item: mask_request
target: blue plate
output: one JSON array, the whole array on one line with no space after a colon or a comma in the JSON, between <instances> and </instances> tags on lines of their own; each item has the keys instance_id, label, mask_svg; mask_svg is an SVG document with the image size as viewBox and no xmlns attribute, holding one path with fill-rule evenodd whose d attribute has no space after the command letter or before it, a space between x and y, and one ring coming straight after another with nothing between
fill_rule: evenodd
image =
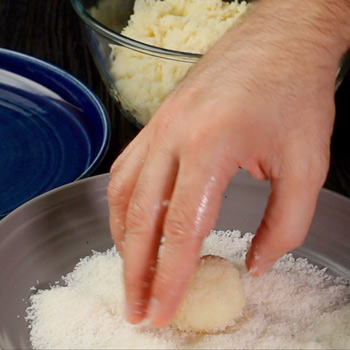
<instances>
[{"instance_id":1,"label":"blue plate","mask_svg":"<svg viewBox=\"0 0 350 350\"><path fill-rule=\"evenodd\" d=\"M26 55L0 48L0 218L30 199L49 190L87 176L99 165L107 150L110 138L110 129L108 116L101 102L86 86L66 72L48 63Z\"/></svg>"}]
</instances>

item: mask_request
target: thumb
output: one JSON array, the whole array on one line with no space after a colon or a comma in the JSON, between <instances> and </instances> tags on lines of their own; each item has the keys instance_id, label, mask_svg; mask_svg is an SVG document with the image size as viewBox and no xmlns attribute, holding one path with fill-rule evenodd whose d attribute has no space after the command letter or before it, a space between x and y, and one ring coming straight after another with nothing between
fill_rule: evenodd
<instances>
[{"instance_id":1,"label":"thumb","mask_svg":"<svg viewBox=\"0 0 350 350\"><path fill-rule=\"evenodd\" d=\"M312 178L305 178L305 175L298 177L294 175L286 179L271 180L271 192L263 219L253 240L252 245L248 254L246 263L248 268L253 275L259 275L264 273L271 269L275 262L284 254L302 245L307 235L315 210L320 189L322 185L320 179Z\"/></svg>"}]
</instances>

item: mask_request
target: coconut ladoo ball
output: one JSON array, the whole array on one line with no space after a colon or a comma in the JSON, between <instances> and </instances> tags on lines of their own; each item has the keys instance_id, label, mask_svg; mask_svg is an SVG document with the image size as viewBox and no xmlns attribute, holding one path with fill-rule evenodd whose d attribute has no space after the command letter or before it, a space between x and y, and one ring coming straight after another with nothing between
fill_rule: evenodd
<instances>
[{"instance_id":1,"label":"coconut ladoo ball","mask_svg":"<svg viewBox=\"0 0 350 350\"><path fill-rule=\"evenodd\" d=\"M245 293L241 281L239 272L232 263L225 259L218 256L207 255L202 258L193 277L189 284L187 291L173 321L173 325L179 329L185 331L193 331L199 333L216 333L226 328L235 318L241 314L246 300Z\"/></svg>"}]
</instances>

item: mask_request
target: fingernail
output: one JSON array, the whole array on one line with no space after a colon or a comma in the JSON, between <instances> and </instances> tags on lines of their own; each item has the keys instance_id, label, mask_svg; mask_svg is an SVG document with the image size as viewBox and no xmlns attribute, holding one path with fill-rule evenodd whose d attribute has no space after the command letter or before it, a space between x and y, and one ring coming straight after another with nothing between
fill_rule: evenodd
<instances>
[{"instance_id":1,"label":"fingernail","mask_svg":"<svg viewBox=\"0 0 350 350\"><path fill-rule=\"evenodd\" d=\"M245 259L247 260L245 261L249 261L251 257L252 251L252 247L250 246L247 251Z\"/></svg>"},{"instance_id":2,"label":"fingernail","mask_svg":"<svg viewBox=\"0 0 350 350\"><path fill-rule=\"evenodd\" d=\"M256 263L252 266L250 267L249 272L250 274L254 276L258 276L263 274L271 270L274 265L274 261L267 261L265 262L260 264L256 264Z\"/></svg>"},{"instance_id":3,"label":"fingernail","mask_svg":"<svg viewBox=\"0 0 350 350\"><path fill-rule=\"evenodd\" d=\"M133 312L129 304L127 302L124 306L124 316L127 321L130 322L132 321Z\"/></svg>"},{"instance_id":4,"label":"fingernail","mask_svg":"<svg viewBox=\"0 0 350 350\"><path fill-rule=\"evenodd\" d=\"M125 317L129 322L134 323L141 321L139 320L140 316L145 314L145 303L142 301L137 301L131 304L129 303L126 303L124 311Z\"/></svg>"},{"instance_id":5,"label":"fingernail","mask_svg":"<svg viewBox=\"0 0 350 350\"><path fill-rule=\"evenodd\" d=\"M161 310L159 301L155 298L153 296L150 300L149 305L147 316L147 317L154 326L157 326L157 322L159 319L160 314Z\"/></svg>"},{"instance_id":6,"label":"fingernail","mask_svg":"<svg viewBox=\"0 0 350 350\"><path fill-rule=\"evenodd\" d=\"M272 269L274 265L275 262L273 261L268 261L266 262L262 263L264 264L259 265L258 269L260 273L265 273Z\"/></svg>"},{"instance_id":7,"label":"fingernail","mask_svg":"<svg viewBox=\"0 0 350 350\"><path fill-rule=\"evenodd\" d=\"M256 266L249 268L248 271L249 275L254 276L256 276L258 272L258 270Z\"/></svg>"}]
</instances>

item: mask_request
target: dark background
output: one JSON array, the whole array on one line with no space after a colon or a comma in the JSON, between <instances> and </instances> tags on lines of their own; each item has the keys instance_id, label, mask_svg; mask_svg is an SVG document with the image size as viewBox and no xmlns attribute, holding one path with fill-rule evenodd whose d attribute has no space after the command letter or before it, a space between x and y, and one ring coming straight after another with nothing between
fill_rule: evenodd
<instances>
[{"instance_id":1,"label":"dark background","mask_svg":"<svg viewBox=\"0 0 350 350\"><path fill-rule=\"evenodd\" d=\"M26 53L45 60L64 69L79 79L92 89L100 98L104 104L110 116L112 127L112 141L107 156L95 173L101 173L108 172L110 165L115 158L131 139L137 135L138 129L121 116L101 80L83 38L78 19L69 0L0 0L0 47L6 48ZM350 102L349 96L350 92L350 74L348 74L335 95L337 115L332 141L330 170L325 186L337 192L350 197L350 140L349 136Z\"/></svg>"}]
</instances>

